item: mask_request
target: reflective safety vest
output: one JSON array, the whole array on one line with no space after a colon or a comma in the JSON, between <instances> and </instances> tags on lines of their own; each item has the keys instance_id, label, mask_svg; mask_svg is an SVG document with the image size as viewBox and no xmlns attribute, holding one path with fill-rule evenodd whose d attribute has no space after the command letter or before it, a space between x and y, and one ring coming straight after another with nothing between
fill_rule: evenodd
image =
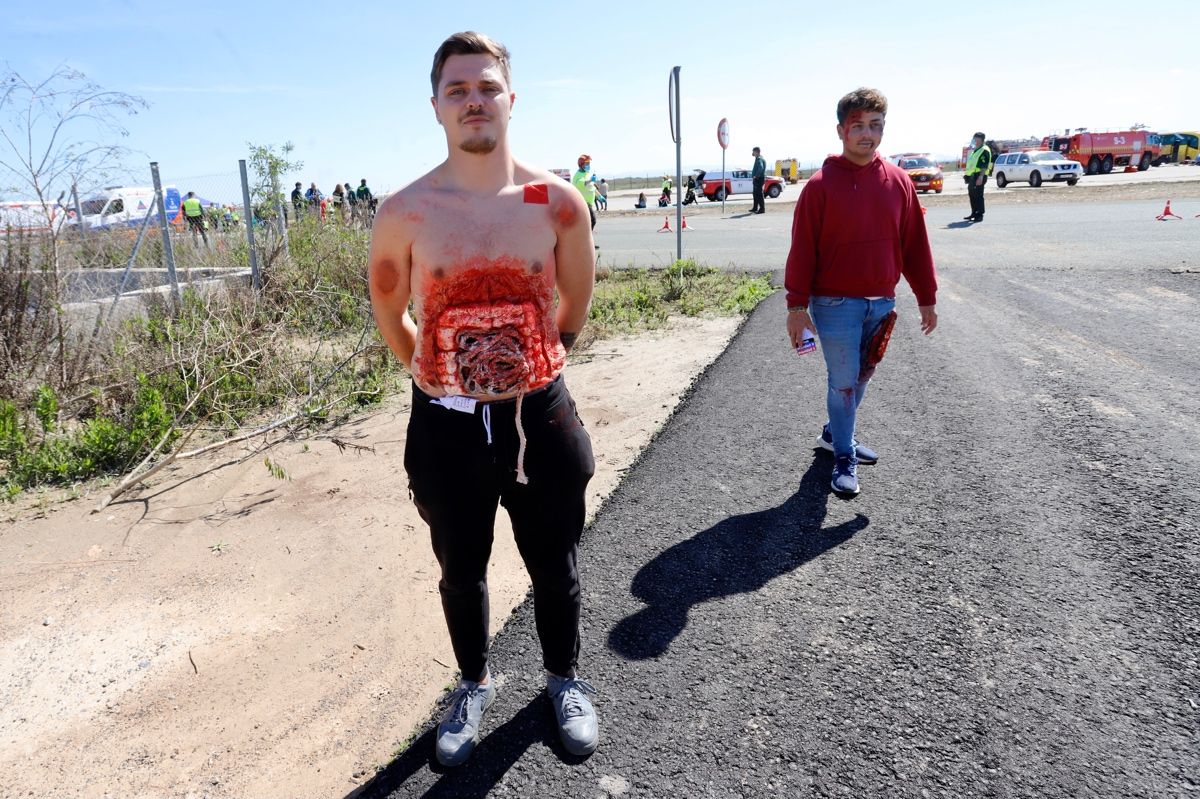
<instances>
[{"instance_id":1,"label":"reflective safety vest","mask_svg":"<svg viewBox=\"0 0 1200 799\"><path fill-rule=\"evenodd\" d=\"M573 174L572 183L584 198L589 207L594 207L596 194L596 185L590 178L590 173L582 169Z\"/></svg>"},{"instance_id":2,"label":"reflective safety vest","mask_svg":"<svg viewBox=\"0 0 1200 799\"><path fill-rule=\"evenodd\" d=\"M188 198L183 201L182 207L186 216L190 218L201 217L203 213L201 202L195 198Z\"/></svg>"},{"instance_id":3,"label":"reflective safety vest","mask_svg":"<svg viewBox=\"0 0 1200 799\"><path fill-rule=\"evenodd\" d=\"M991 156L991 150L986 145L982 145L971 153L967 160L965 174L970 176L986 170L986 174L991 174L991 165L994 159ZM980 166L980 161L985 157L985 153L987 159L983 167Z\"/></svg>"}]
</instances>

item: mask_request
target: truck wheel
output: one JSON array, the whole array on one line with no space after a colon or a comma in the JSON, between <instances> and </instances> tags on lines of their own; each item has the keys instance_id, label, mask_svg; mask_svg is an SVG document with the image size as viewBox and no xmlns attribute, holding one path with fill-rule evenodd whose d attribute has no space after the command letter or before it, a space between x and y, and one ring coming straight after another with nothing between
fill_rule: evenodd
<instances>
[{"instance_id":1,"label":"truck wheel","mask_svg":"<svg viewBox=\"0 0 1200 799\"><path fill-rule=\"evenodd\" d=\"M778 198L781 193L781 188L777 185L772 185L767 192L767 196L773 199Z\"/></svg>"},{"instance_id":2,"label":"truck wheel","mask_svg":"<svg viewBox=\"0 0 1200 799\"><path fill-rule=\"evenodd\" d=\"M1031 172L1029 179L1029 183L1031 187L1036 188L1041 186L1042 182L1042 178L1039 171L1035 170Z\"/></svg>"},{"instance_id":3,"label":"truck wheel","mask_svg":"<svg viewBox=\"0 0 1200 799\"><path fill-rule=\"evenodd\" d=\"M1005 188L1009 181L1007 179L1003 172L1001 172L996 174L996 184L997 188L1001 189Z\"/></svg>"},{"instance_id":4,"label":"truck wheel","mask_svg":"<svg viewBox=\"0 0 1200 799\"><path fill-rule=\"evenodd\" d=\"M1066 181L1068 185L1069 186L1073 186L1077 185L1078 181L1078 178L1070 178Z\"/></svg>"},{"instance_id":5,"label":"truck wheel","mask_svg":"<svg viewBox=\"0 0 1200 799\"><path fill-rule=\"evenodd\" d=\"M1142 172L1147 171L1151 165L1151 156L1149 152L1144 153L1138 166L1138 170Z\"/></svg>"},{"instance_id":6,"label":"truck wheel","mask_svg":"<svg viewBox=\"0 0 1200 799\"><path fill-rule=\"evenodd\" d=\"M715 202L717 199L716 195L710 194L706 194L705 196L707 200L711 202Z\"/></svg>"},{"instance_id":7,"label":"truck wheel","mask_svg":"<svg viewBox=\"0 0 1200 799\"><path fill-rule=\"evenodd\" d=\"M1106 155L1102 160L1100 164L1100 174L1110 174L1113 168L1113 159L1111 155Z\"/></svg>"},{"instance_id":8,"label":"truck wheel","mask_svg":"<svg viewBox=\"0 0 1200 799\"><path fill-rule=\"evenodd\" d=\"M1089 160L1086 167L1087 175L1093 175L1098 174L1100 170L1100 160L1097 156L1093 155Z\"/></svg>"},{"instance_id":9,"label":"truck wheel","mask_svg":"<svg viewBox=\"0 0 1200 799\"><path fill-rule=\"evenodd\" d=\"M724 187L719 187L714 194L713 199L716 201L720 201L724 200L726 196L726 192Z\"/></svg>"}]
</instances>

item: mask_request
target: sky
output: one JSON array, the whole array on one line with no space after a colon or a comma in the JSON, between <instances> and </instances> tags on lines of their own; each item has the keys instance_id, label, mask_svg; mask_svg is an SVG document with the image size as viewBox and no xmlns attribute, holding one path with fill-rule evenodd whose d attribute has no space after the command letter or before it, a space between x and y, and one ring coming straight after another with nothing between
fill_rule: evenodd
<instances>
[{"instance_id":1,"label":"sky","mask_svg":"<svg viewBox=\"0 0 1200 799\"><path fill-rule=\"evenodd\" d=\"M519 159L544 168L573 168L580 153L589 153L598 177L674 173L675 153L666 112L670 68L681 66L682 171L720 166L716 124L725 116L730 126L729 169L749 167L751 147L760 146L769 163L785 157L812 164L841 149L835 133L837 99L861 84L882 90L890 104L882 150L954 157L977 129L994 138L1038 137L1068 128L1121 129L1140 122L1160 131L1200 129L1194 25L1149 24L1137 6L1102 0L1087 3L1088 16L1036 2L899 4L864 0L852 5L824 4L818 12L794 2L602 2L596 3L354 2L152 3L135 0L63 4L0 0L0 65L37 81L65 63L104 87L143 97L150 107L126 121L130 167L148 179L147 161L158 161L167 184L199 176L235 176L248 144L279 145L291 140L303 169L291 177L329 192L337 182L366 180L376 193L400 188L445 159L445 139L429 105L431 56L446 35L465 29L484 31L510 48L516 100L510 127L511 150Z\"/></svg>"}]
</instances>

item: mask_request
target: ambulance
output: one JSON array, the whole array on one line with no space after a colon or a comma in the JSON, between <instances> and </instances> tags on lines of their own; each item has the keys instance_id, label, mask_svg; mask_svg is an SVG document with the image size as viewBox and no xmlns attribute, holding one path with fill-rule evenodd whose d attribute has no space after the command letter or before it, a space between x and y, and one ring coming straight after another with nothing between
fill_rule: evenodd
<instances>
[{"instance_id":1,"label":"ambulance","mask_svg":"<svg viewBox=\"0 0 1200 799\"><path fill-rule=\"evenodd\" d=\"M149 209L155 205L155 195L153 187L107 187L79 203L83 225L88 228L105 229L132 226L140 226ZM181 207L181 198L178 188L168 185L164 190L164 205L168 221L179 215Z\"/></svg>"}]
</instances>

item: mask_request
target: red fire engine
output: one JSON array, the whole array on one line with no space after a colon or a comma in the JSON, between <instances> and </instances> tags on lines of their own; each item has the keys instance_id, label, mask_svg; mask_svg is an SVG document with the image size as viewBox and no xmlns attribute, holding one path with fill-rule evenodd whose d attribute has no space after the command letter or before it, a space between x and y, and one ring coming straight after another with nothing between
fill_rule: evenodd
<instances>
[{"instance_id":1,"label":"red fire engine","mask_svg":"<svg viewBox=\"0 0 1200 799\"><path fill-rule=\"evenodd\" d=\"M1063 135L1051 135L1042 140L1043 149L1056 150L1064 156L1081 164L1089 175L1110 173L1114 166L1125 167L1127 171L1144 171L1161 162L1161 142L1158 134L1147 130L1130 130L1096 133L1082 131L1072 134L1068 131Z\"/></svg>"}]
</instances>

